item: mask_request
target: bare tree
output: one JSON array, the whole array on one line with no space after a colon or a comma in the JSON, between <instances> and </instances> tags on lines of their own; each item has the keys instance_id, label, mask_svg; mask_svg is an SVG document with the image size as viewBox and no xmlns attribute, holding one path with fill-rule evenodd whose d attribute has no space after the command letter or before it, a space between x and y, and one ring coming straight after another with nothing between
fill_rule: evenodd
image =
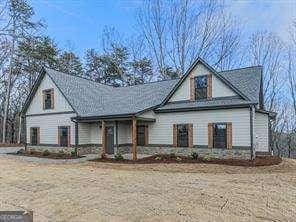
<instances>
[{"instance_id":1,"label":"bare tree","mask_svg":"<svg viewBox=\"0 0 296 222\"><path fill-rule=\"evenodd\" d=\"M264 86L263 90L264 100L264 104L267 105L267 110L275 110L276 102L279 96L281 96L280 92L283 88L284 84L283 83L286 78L284 72L283 66L284 56L284 45L282 41L278 36L273 33L263 32L259 32L252 35L249 46L249 52L250 58L248 58L252 65L261 65L264 67L263 80Z\"/></svg>"},{"instance_id":2,"label":"bare tree","mask_svg":"<svg viewBox=\"0 0 296 222\"><path fill-rule=\"evenodd\" d=\"M165 78L165 74L164 71L166 66L167 60L167 28L168 14L165 8L166 2L159 0L153 1L147 1L142 9L141 8L138 14L138 22L140 29L142 32L151 51L150 52L156 63L161 75Z\"/></svg>"},{"instance_id":3,"label":"bare tree","mask_svg":"<svg viewBox=\"0 0 296 222\"><path fill-rule=\"evenodd\" d=\"M296 20L294 21L293 21L290 32L289 31L290 35L291 42L288 47L288 71L289 87L291 95L292 102L294 110L294 114L296 115L296 64L295 60L296 52Z\"/></svg>"},{"instance_id":4,"label":"bare tree","mask_svg":"<svg viewBox=\"0 0 296 222\"><path fill-rule=\"evenodd\" d=\"M2 128L2 142L5 143L6 141L6 134L7 122L9 111L10 99L12 87L12 81L14 77L14 65L16 61L16 48L19 40L30 34L30 31L35 30L42 25L39 21L35 23L30 20L34 14L32 7L29 6L25 0L8 0L7 17L8 21L6 27L2 30L1 34L6 36L10 39L11 45L10 43L9 58L8 73L7 75L4 106Z\"/></svg>"},{"instance_id":5,"label":"bare tree","mask_svg":"<svg viewBox=\"0 0 296 222\"><path fill-rule=\"evenodd\" d=\"M232 14L226 13L224 5L217 1L212 1L172 0L167 2L158 0L156 1L146 1L145 7L142 7L139 11L138 20L138 24L140 31L143 35L148 47L147 48L153 60L156 64L157 70L160 71L162 78L168 78L165 72L161 72L169 67L173 67L181 76L196 57L200 56L210 61L219 70L231 67L235 62L235 56L240 40L240 33L241 25L234 21Z\"/></svg>"}]
</instances>

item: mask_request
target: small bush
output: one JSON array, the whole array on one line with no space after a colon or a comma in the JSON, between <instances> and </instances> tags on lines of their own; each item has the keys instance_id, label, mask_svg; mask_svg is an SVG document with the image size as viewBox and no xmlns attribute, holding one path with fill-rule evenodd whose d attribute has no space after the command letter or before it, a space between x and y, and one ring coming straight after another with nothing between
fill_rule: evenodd
<instances>
[{"instance_id":1,"label":"small bush","mask_svg":"<svg viewBox=\"0 0 296 222\"><path fill-rule=\"evenodd\" d=\"M72 157L76 157L77 155L75 151L71 151L71 155Z\"/></svg>"},{"instance_id":2,"label":"small bush","mask_svg":"<svg viewBox=\"0 0 296 222\"><path fill-rule=\"evenodd\" d=\"M65 154L63 150L59 151L57 155L60 157L64 156L64 154Z\"/></svg>"},{"instance_id":3,"label":"small bush","mask_svg":"<svg viewBox=\"0 0 296 222\"><path fill-rule=\"evenodd\" d=\"M176 158L176 154L172 152L173 153L170 153L169 157L170 155L170 158L174 159L172 158Z\"/></svg>"},{"instance_id":4,"label":"small bush","mask_svg":"<svg viewBox=\"0 0 296 222\"><path fill-rule=\"evenodd\" d=\"M107 157L105 153L102 153L101 155L101 159L106 159Z\"/></svg>"},{"instance_id":5,"label":"small bush","mask_svg":"<svg viewBox=\"0 0 296 222\"><path fill-rule=\"evenodd\" d=\"M176 159L178 162L182 161L182 158L181 157L177 157Z\"/></svg>"},{"instance_id":6,"label":"small bush","mask_svg":"<svg viewBox=\"0 0 296 222\"><path fill-rule=\"evenodd\" d=\"M35 150L30 150L29 153L30 154L32 155L35 154Z\"/></svg>"},{"instance_id":7,"label":"small bush","mask_svg":"<svg viewBox=\"0 0 296 222\"><path fill-rule=\"evenodd\" d=\"M155 160L159 160L163 159L159 156L155 157Z\"/></svg>"},{"instance_id":8,"label":"small bush","mask_svg":"<svg viewBox=\"0 0 296 222\"><path fill-rule=\"evenodd\" d=\"M25 154L25 150L23 149L21 149L17 151L17 154Z\"/></svg>"},{"instance_id":9,"label":"small bush","mask_svg":"<svg viewBox=\"0 0 296 222\"><path fill-rule=\"evenodd\" d=\"M195 160L199 159L198 158L198 153L194 152L191 153L191 158Z\"/></svg>"},{"instance_id":10,"label":"small bush","mask_svg":"<svg viewBox=\"0 0 296 222\"><path fill-rule=\"evenodd\" d=\"M50 154L51 153L47 150L43 151L43 154L41 155L45 156L49 156Z\"/></svg>"},{"instance_id":11,"label":"small bush","mask_svg":"<svg viewBox=\"0 0 296 222\"><path fill-rule=\"evenodd\" d=\"M209 154L205 155L203 158L204 160L209 161L213 159L213 157Z\"/></svg>"},{"instance_id":12,"label":"small bush","mask_svg":"<svg viewBox=\"0 0 296 222\"><path fill-rule=\"evenodd\" d=\"M124 158L121 153L117 153L116 155L115 153L115 159L116 161L120 161L124 160Z\"/></svg>"}]
</instances>

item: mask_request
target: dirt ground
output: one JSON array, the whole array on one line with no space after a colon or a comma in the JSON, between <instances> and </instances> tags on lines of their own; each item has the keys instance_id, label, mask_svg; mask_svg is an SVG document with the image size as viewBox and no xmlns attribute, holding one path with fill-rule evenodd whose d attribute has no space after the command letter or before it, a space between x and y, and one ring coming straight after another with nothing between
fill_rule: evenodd
<instances>
[{"instance_id":1,"label":"dirt ground","mask_svg":"<svg viewBox=\"0 0 296 222\"><path fill-rule=\"evenodd\" d=\"M296 213L296 161L286 159L279 165L275 166L251 168L216 165L194 164L168 164L164 165L154 164L146 165L140 164L131 165L90 162L75 164L60 165L30 163L0 156L0 210L34 210L34 221L112 221L116 222L125 221L242 221L295 221Z\"/></svg>"}]
</instances>

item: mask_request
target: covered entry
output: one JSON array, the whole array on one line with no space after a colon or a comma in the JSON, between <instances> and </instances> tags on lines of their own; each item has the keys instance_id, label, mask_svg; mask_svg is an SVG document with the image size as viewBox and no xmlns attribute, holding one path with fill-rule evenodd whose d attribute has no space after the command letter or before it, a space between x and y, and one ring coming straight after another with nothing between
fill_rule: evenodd
<instances>
[{"instance_id":1,"label":"covered entry","mask_svg":"<svg viewBox=\"0 0 296 222\"><path fill-rule=\"evenodd\" d=\"M107 126L105 129L106 133L105 134L106 140L105 138L106 144L106 153L109 154L114 154L114 126Z\"/></svg>"},{"instance_id":2,"label":"covered entry","mask_svg":"<svg viewBox=\"0 0 296 222\"><path fill-rule=\"evenodd\" d=\"M102 149L102 154L106 154L111 155L116 154L119 150L124 153L129 152L132 154L132 159L135 160L137 159L137 146L144 146L148 145L148 126L150 122L155 122L155 119L138 117L136 116L109 118L100 119L98 118L77 117L72 119L75 123L76 132L75 144L77 148L79 144L79 125L83 126L83 130L80 131L85 134L85 128L89 128L89 134L94 135L100 142ZM92 130L94 125L97 131ZM90 127L85 126L90 124Z\"/></svg>"}]
</instances>

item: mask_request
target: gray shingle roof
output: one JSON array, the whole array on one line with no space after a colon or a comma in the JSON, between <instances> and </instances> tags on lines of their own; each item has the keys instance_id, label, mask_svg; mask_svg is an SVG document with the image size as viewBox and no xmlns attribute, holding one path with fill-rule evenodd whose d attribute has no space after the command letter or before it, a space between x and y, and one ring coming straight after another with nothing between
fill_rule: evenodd
<instances>
[{"instance_id":1,"label":"gray shingle roof","mask_svg":"<svg viewBox=\"0 0 296 222\"><path fill-rule=\"evenodd\" d=\"M50 69L46 69L47 73L62 92L79 116L84 117L129 114L133 114L158 105L163 101L166 96L171 90L178 80L162 81L153 83L138 85L127 87L119 87L117 88L98 83L85 79L66 74Z\"/></svg>"},{"instance_id":2,"label":"gray shingle roof","mask_svg":"<svg viewBox=\"0 0 296 222\"><path fill-rule=\"evenodd\" d=\"M178 82L179 79L151 83L126 87L118 87L118 88L98 83L82 78L63 73L47 68L46 72L51 78L67 99L70 104L80 117L102 116L106 116L130 114L134 114L153 107L160 105ZM216 99L209 101L183 102L181 103L169 103L157 109L158 110L180 109L187 108L204 108L206 107L244 105L252 103L259 103L259 98L260 84L262 67L250 67L246 68L224 71L218 73L222 76L238 89L251 100L248 101L239 97L232 97L220 99Z\"/></svg>"},{"instance_id":3,"label":"gray shingle roof","mask_svg":"<svg viewBox=\"0 0 296 222\"><path fill-rule=\"evenodd\" d=\"M225 71L219 72L220 76L221 75L234 85L237 88L253 102L258 103L259 103L260 87L261 77L262 67L260 66L253 66L255 67L250 67L244 68Z\"/></svg>"}]
</instances>

